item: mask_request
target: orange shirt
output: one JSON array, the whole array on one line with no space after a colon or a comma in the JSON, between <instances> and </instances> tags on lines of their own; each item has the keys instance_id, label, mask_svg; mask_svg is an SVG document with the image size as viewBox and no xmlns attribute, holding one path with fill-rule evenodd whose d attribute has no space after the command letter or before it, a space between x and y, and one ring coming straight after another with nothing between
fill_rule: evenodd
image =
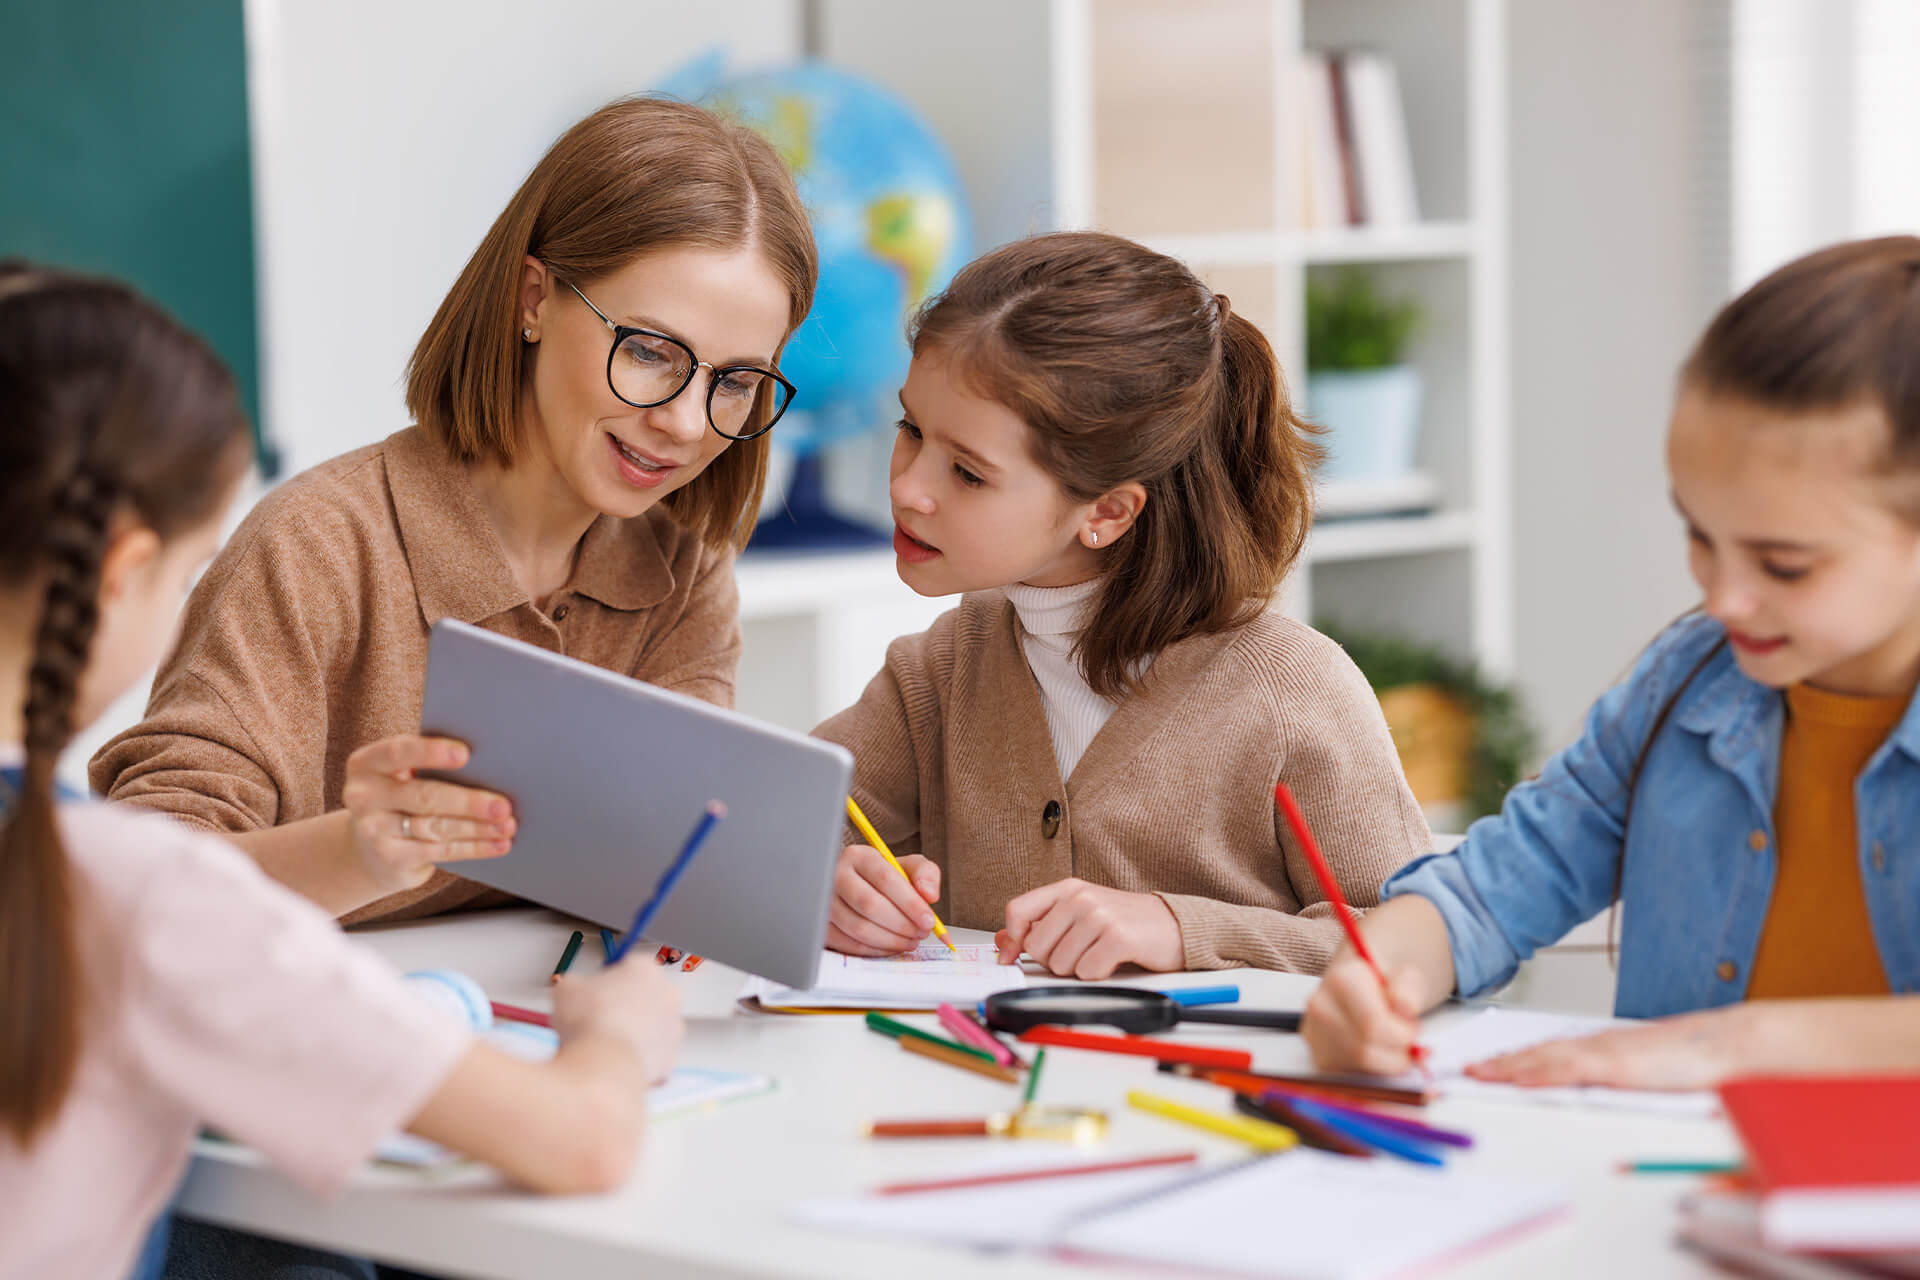
<instances>
[{"instance_id":1,"label":"orange shirt","mask_svg":"<svg viewBox=\"0 0 1920 1280\"><path fill-rule=\"evenodd\" d=\"M1799 684L1788 689L1775 815L1777 867L1774 889L1753 963L1747 998L1779 998L1888 994L1889 985L1872 930L1863 887L1855 810L1855 785L1861 771L1905 713L1910 696L1862 697L1833 694Z\"/></svg>"}]
</instances>

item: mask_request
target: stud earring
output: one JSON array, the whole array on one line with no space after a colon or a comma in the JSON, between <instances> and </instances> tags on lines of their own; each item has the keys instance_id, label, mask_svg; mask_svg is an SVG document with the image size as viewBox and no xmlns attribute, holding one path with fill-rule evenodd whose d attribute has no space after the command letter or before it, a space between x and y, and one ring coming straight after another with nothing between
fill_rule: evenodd
<instances>
[{"instance_id":1,"label":"stud earring","mask_svg":"<svg viewBox=\"0 0 1920 1280\"><path fill-rule=\"evenodd\" d=\"M1090 531L1088 539L1090 546L1097 547L1099 542L1099 536L1097 532Z\"/></svg>"},{"instance_id":2,"label":"stud earring","mask_svg":"<svg viewBox=\"0 0 1920 1280\"><path fill-rule=\"evenodd\" d=\"M529 328L523 328L522 332L524 340L530 342L533 340L533 331Z\"/></svg>"}]
</instances>

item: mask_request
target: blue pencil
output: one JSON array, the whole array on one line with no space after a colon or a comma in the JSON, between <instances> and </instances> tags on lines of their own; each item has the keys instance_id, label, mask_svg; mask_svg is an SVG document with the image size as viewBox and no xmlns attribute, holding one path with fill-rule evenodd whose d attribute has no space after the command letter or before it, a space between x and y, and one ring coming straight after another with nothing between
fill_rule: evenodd
<instances>
[{"instance_id":1,"label":"blue pencil","mask_svg":"<svg viewBox=\"0 0 1920 1280\"><path fill-rule=\"evenodd\" d=\"M603 948L603 956L606 963L610 964L614 959L619 948L616 940L616 936L611 929L602 927L599 932Z\"/></svg>"},{"instance_id":2,"label":"blue pencil","mask_svg":"<svg viewBox=\"0 0 1920 1280\"><path fill-rule=\"evenodd\" d=\"M1298 1097L1287 1097L1287 1104L1307 1116L1360 1142L1414 1163L1435 1166L1445 1165L1443 1159L1417 1140L1374 1124L1345 1112L1335 1111Z\"/></svg>"},{"instance_id":3,"label":"blue pencil","mask_svg":"<svg viewBox=\"0 0 1920 1280\"><path fill-rule=\"evenodd\" d=\"M619 963L634 942L642 936L651 919L664 902L683 873L705 842L714 825L726 815L726 808L719 800L710 802L679 854L662 876L649 899L638 909L631 925L615 950L610 963Z\"/></svg>"}]
</instances>

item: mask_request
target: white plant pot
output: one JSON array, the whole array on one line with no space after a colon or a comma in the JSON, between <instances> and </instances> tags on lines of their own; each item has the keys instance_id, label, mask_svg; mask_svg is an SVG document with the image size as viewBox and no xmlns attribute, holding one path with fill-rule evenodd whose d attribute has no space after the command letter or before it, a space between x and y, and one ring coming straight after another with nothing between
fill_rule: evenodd
<instances>
[{"instance_id":1,"label":"white plant pot","mask_svg":"<svg viewBox=\"0 0 1920 1280\"><path fill-rule=\"evenodd\" d=\"M1308 372L1306 417L1328 429L1320 439L1328 454L1318 474L1326 482L1364 482L1402 476L1414 469L1423 387L1420 371L1409 364L1372 370Z\"/></svg>"}]
</instances>

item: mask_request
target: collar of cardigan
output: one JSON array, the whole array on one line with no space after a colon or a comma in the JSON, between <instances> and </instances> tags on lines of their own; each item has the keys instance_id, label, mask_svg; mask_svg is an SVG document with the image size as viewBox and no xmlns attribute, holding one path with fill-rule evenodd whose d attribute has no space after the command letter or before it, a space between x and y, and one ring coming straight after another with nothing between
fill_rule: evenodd
<instances>
[{"instance_id":1,"label":"collar of cardigan","mask_svg":"<svg viewBox=\"0 0 1920 1280\"><path fill-rule=\"evenodd\" d=\"M413 426L388 438L385 451L388 481L419 604L429 626L445 617L475 624L532 601L519 584L465 469L423 431ZM576 564L564 591L586 596L618 611L636 611L660 604L675 588L670 567L647 515L626 521L602 514L586 532Z\"/></svg>"}]
</instances>

